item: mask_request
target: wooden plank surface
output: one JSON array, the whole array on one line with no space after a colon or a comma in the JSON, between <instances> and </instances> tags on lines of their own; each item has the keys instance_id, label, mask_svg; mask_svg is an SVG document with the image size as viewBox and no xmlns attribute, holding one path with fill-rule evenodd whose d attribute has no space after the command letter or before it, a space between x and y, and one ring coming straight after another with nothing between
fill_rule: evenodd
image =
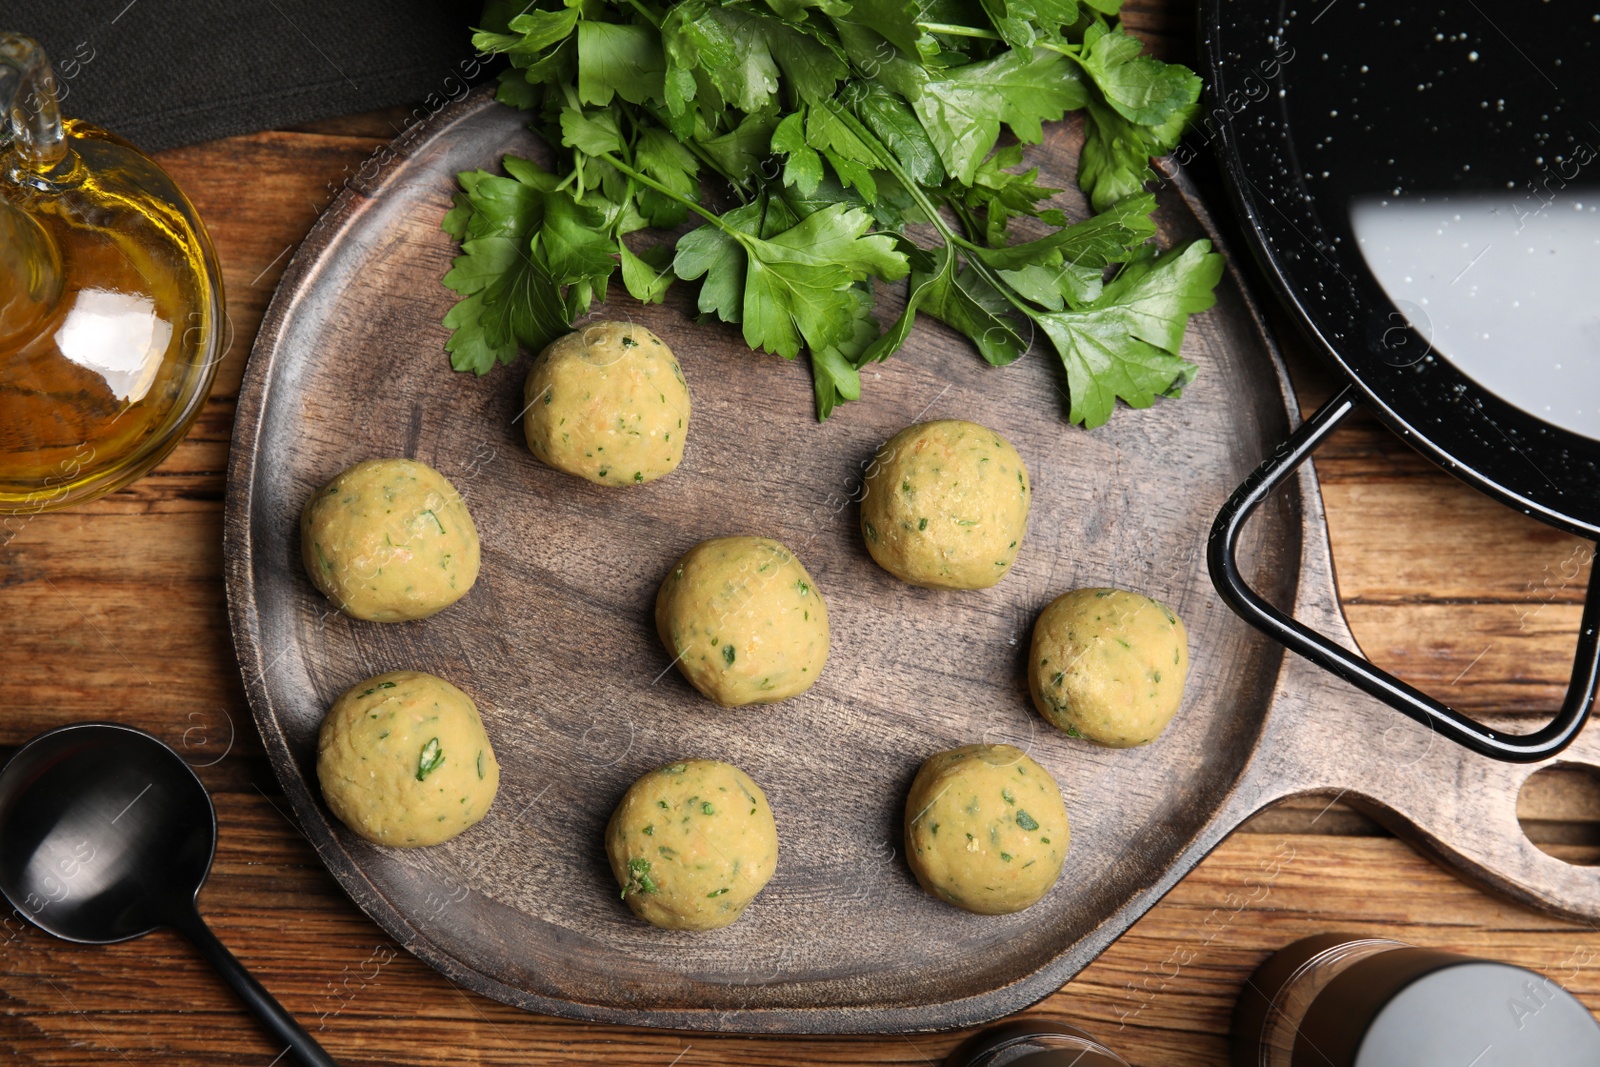
<instances>
[{"instance_id":1,"label":"wooden plank surface","mask_svg":"<svg viewBox=\"0 0 1600 1067\"><path fill-rule=\"evenodd\" d=\"M402 110L172 151L160 157L206 217L223 263L234 340L204 413L188 438L156 472L125 491L69 512L0 521L1 746L13 746L55 723L108 718L145 727L186 752L216 796L222 825L217 863L200 903L223 939L345 1064L640 1064L937 1063L962 1034L829 1040L723 1037L584 1025L528 1015L458 990L387 940L341 893L289 819L250 722L227 635L221 578L221 494L234 399L250 340L288 255L335 192L406 120ZM1344 929L1494 956L1541 969L1600 1009L1600 933L1499 902L1447 875L1334 798L1302 798L1264 813L1223 845L1097 962L1032 1012L1091 1029L1138 1067L1223 1065L1230 1004L1250 970L1273 949L1303 934ZM1471 711L1547 715L1561 698L1591 547L1489 503L1417 458L1370 420L1356 419L1318 456L1342 598L1359 642L1380 664ZM0 1038L18 1063L270 1063L277 1053L184 943L165 933L111 949L64 945L12 920L0 926ZM1536 777L1520 798L1528 832L1547 850L1574 861L1600 860L1600 790L1577 773ZM1189 28L1157 5L1133 10L1164 52L1179 50ZM1314 404L1332 385L1317 366L1292 358L1303 401Z\"/></svg>"}]
</instances>

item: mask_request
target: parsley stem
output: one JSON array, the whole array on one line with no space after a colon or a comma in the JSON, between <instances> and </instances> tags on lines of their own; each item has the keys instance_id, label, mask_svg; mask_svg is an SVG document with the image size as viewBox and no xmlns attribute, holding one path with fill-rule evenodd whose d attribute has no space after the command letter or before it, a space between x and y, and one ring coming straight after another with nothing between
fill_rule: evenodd
<instances>
[{"instance_id":1,"label":"parsley stem","mask_svg":"<svg viewBox=\"0 0 1600 1067\"><path fill-rule=\"evenodd\" d=\"M661 20L638 0L628 0L632 7L638 11L655 29L660 30L661 26Z\"/></svg>"},{"instance_id":2,"label":"parsley stem","mask_svg":"<svg viewBox=\"0 0 1600 1067\"><path fill-rule=\"evenodd\" d=\"M907 174L893 155L855 115L835 101L828 101L827 106L843 122L876 154L881 165L894 176L928 216L932 224L944 239L946 244L974 250L980 247L952 230L923 191L921 185ZM966 256L966 261L969 267L992 286L1019 312L1031 319L1035 313L1015 295L1010 287L975 256Z\"/></svg>"},{"instance_id":3,"label":"parsley stem","mask_svg":"<svg viewBox=\"0 0 1600 1067\"><path fill-rule=\"evenodd\" d=\"M1087 70L1082 53L1082 46L1068 42L1060 43L1044 39L1040 39L1035 42L1037 46L1056 53L1071 59L1081 67Z\"/></svg>"},{"instance_id":4,"label":"parsley stem","mask_svg":"<svg viewBox=\"0 0 1600 1067\"><path fill-rule=\"evenodd\" d=\"M834 100L817 101L848 127L878 158L878 163L899 181L906 191L928 217L929 221L947 243L964 243L949 227L931 200L926 196L920 183L905 172L895 157L869 129L849 110Z\"/></svg>"},{"instance_id":5,"label":"parsley stem","mask_svg":"<svg viewBox=\"0 0 1600 1067\"><path fill-rule=\"evenodd\" d=\"M694 137L679 142L713 172L717 174L742 191L744 186L741 181L726 173L717 162L700 144ZM654 108L646 104L640 107L660 128L671 131L672 127L670 119Z\"/></svg>"},{"instance_id":6,"label":"parsley stem","mask_svg":"<svg viewBox=\"0 0 1600 1067\"><path fill-rule=\"evenodd\" d=\"M985 29L950 24L918 22L916 27L927 32L952 36L965 37L999 41L1004 39L999 33Z\"/></svg>"},{"instance_id":7,"label":"parsley stem","mask_svg":"<svg viewBox=\"0 0 1600 1067\"><path fill-rule=\"evenodd\" d=\"M748 241L748 235L727 224L718 216L691 199L687 198L643 174L624 163L611 153L598 153L594 158L603 159L624 175L657 192L688 207L722 231L736 238L742 245Z\"/></svg>"}]
</instances>

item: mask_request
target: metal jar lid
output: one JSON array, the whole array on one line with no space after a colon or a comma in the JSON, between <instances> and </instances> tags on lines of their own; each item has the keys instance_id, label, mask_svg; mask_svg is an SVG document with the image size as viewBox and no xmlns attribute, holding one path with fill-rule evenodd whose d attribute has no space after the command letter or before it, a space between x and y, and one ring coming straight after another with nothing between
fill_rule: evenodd
<instances>
[{"instance_id":1,"label":"metal jar lid","mask_svg":"<svg viewBox=\"0 0 1600 1067\"><path fill-rule=\"evenodd\" d=\"M989 1028L974 1035L957 1047L944 1062L943 1067L1128 1067L1127 1062L1111 1053L1087 1034L1073 1027L1036 1020L1015 1020Z\"/></svg>"},{"instance_id":2,"label":"metal jar lid","mask_svg":"<svg viewBox=\"0 0 1600 1067\"><path fill-rule=\"evenodd\" d=\"M1298 1022L1290 1067L1593 1067L1600 1062L1600 1026L1588 1010L1554 981L1525 968L1441 951L1399 945L1355 959L1327 981ZM1235 1015L1233 1055L1234 1067L1258 1067L1263 1062L1261 1040L1273 1004L1289 983L1299 979L1308 963L1358 939L1341 935L1324 935L1295 943L1268 960L1247 985Z\"/></svg>"}]
</instances>

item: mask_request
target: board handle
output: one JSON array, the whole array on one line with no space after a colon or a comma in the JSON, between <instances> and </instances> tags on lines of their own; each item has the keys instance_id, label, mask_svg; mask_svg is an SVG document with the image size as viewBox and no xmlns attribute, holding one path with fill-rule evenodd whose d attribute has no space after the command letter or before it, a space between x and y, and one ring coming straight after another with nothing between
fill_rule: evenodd
<instances>
[{"instance_id":1,"label":"board handle","mask_svg":"<svg viewBox=\"0 0 1600 1067\"><path fill-rule=\"evenodd\" d=\"M1225 602L1245 620L1294 651L1448 739L1482 755L1509 762L1528 763L1547 759L1566 749L1581 731L1600 687L1600 566L1592 568L1569 686L1562 708L1546 725L1529 734L1511 734L1486 727L1401 680L1268 603L1245 582L1237 564L1237 545L1242 529L1253 513L1314 451L1357 406L1356 388L1348 383L1248 477L1226 503L1214 522L1208 545L1208 563L1213 582Z\"/></svg>"},{"instance_id":2,"label":"board handle","mask_svg":"<svg viewBox=\"0 0 1600 1067\"><path fill-rule=\"evenodd\" d=\"M1347 389L1318 411L1240 489L1219 517L1210 553L1224 552L1232 582L1222 593L1241 615L1268 633L1299 652L1301 635L1310 635L1319 653L1330 647L1335 666L1309 652L1284 659L1267 719L1251 757L1214 824L1221 834L1261 809L1286 797L1315 794L1351 803L1444 863L1498 894L1544 911L1583 921L1600 923L1600 867L1575 866L1538 849L1527 837L1517 817L1517 798L1529 777L1549 766L1580 766L1600 774L1600 731L1580 731L1593 694L1593 656L1597 582L1592 574L1579 656L1577 714L1565 737L1545 755L1490 758L1442 727L1461 718L1458 713L1395 715L1385 693L1374 693L1336 665L1347 658L1388 679L1360 655L1336 598L1320 497L1310 466L1301 469L1298 481L1307 532L1292 618L1264 602L1238 577L1232 543L1244 521L1267 494L1287 480L1355 404ZM1519 736L1486 729L1467 719L1472 730L1515 743ZM1252 600L1242 611L1230 594L1234 582Z\"/></svg>"},{"instance_id":3,"label":"board handle","mask_svg":"<svg viewBox=\"0 0 1600 1067\"><path fill-rule=\"evenodd\" d=\"M1558 757L1533 764L1488 759L1446 739L1426 725L1395 715L1388 705L1352 687L1301 657L1286 657L1264 733L1220 819L1231 826L1275 802L1293 796L1315 795L1354 806L1442 863L1496 894L1545 912L1588 923L1600 923L1600 867L1571 864L1536 847L1517 819L1518 796L1528 779L1546 767L1579 767L1600 774L1600 730L1583 733ZM1336 605L1306 605L1327 618L1326 628L1334 633L1343 629Z\"/></svg>"}]
</instances>

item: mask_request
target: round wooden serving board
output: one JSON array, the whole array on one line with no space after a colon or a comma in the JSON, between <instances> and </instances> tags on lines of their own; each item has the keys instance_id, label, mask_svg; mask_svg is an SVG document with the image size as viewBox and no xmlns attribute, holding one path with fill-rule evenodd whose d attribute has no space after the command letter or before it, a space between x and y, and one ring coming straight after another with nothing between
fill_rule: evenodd
<instances>
[{"instance_id":1,"label":"round wooden serving board","mask_svg":"<svg viewBox=\"0 0 1600 1067\"><path fill-rule=\"evenodd\" d=\"M264 319L239 400L226 518L227 580L235 639L256 721L301 825L346 891L392 936L461 986L539 1012L614 1022L726 1031L881 1032L966 1026L1018 1010L1054 990L1101 951L1240 821L1276 798L1316 790L1343 791L1502 891L1568 914L1600 915L1596 876L1534 850L1515 822L1516 787L1534 768L1500 766L1456 750L1270 643L1235 617L1214 593L1203 562L1206 533L1226 496L1290 431L1296 409L1284 373L1233 273L1222 281L1217 308L1193 321L1183 350L1201 372L1183 399L1120 412L1093 433L1066 424L1061 369L1043 343L1012 368L990 369L961 337L924 317L897 358L864 373L863 399L814 422L808 367L747 350L735 326L693 324L692 286L676 285L666 305L638 306L615 285L601 316L643 323L675 348L694 396L687 456L677 473L640 489L601 488L543 467L525 449L517 419L526 360L478 379L449 369L440 320L454 297L438 283L458 249L439 227L461 169L496 169L502 153L544 156L522 115L476 94L397 144L335 202L296 254ZM402 851L369 845L330 817L315 782L315 740L323 711L342 690L371 674L401 668L436 672L476 697L503 768L499 796L484 822L442 847ZM951 594L907 587L873 564L857 534L860 477L877 444L908 423L947 416L996 427L1023 453L1036 490L1029 531L1012 574L992 590ZM830 664L811 692L780 705L723 711L704 700L672 670L651 623L655 589L679 555L703 538L737 533L772 535L796 550L827 599L834 632ZM483 537L483 573L466 599L429 620L389 625L355 622L333 611L301 571L295 522L303 501L344 466L380 456L412 456L439 468L464 494ZM688 755L733 761L765 787L778 820L782 850L773 882L732 928L703 935L654 929L631 916L605 863L601 831L620 794L643 771ZM932 752L977 740L1021 745L1058 779L1074 826L1062 881L1043 902L1015 916L973 916L923 894L901 856L902 802L915 769ZM1035 614L1058 593L1084 585L1122 585L1172 604L1188 622L1193 662L1183 711L1157 743L1134 751L1103 750L1049 728L1030 708L1023 661ZM1309 471L1253 524L1243 558L1258 589L1343 639L1314 475ZM1072 190L1081 129L1061 123L1031 155L1049 183ZM1176 176L1160 194L1163 243L1205 235L1204 219Z\"/></svg>"}]
</instances>

